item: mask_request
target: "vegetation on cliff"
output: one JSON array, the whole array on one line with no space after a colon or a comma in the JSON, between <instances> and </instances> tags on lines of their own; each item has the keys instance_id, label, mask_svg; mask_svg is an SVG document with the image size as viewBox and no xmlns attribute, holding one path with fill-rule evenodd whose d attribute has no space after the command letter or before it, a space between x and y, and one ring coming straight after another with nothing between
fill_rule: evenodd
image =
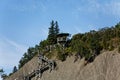
<instances>
[{"instance_id":1,"label":"vegetation on cliff","mask_svg":"<svg viewBox=\"0 0 120 80\"><path fill-rule=\"evenodd\" d=\"M52 52L48 52L50 51L46 48L50 45L55 45L57 42L56 36L59 32L60 29L59 28L57 20L56 22L52 21L50 25L49 32L47 39L40 42L40 44L35 46L36 47L32 47L28 48L27 52L25 53L19 62L19 68L20 68L27 62L35 56L38 52L42 52L48 56L48 57L52 56L50 57L57 55L57 58L62 60L63 61L66 55L76 54L77 55L81 57L85 57L86 60L89 60L92 56L96 56L99 55L101 50L113 50L115 48L119 47L120 43L120 23L117 24L113 27L107 27L97 30L99 31L92 30L89 32L84 33L80 33L73 35L71 39L67 44L67 45L64 50L60 48L57 45L56 48L52 50L57 53L56 54ZM120 49L119 50L120 52Z\"/></svg>"},{"instance_id":2,"label":"vegetation on cliff","mask_svg":"<svg viewBox=\"0 0 120 80\"><path fill-rule=\"evenodd\" d=\"M93 30L90 31L85 33L80 33L73 35L71 39L66 42L66 46L64 48L60 46L57 45L57 33L58 35L60 31L57 20L56 22L52 21L49 28L49 33L47 39L42 41L37 45L34 46L36 47L29 47L27 51L27 53L26 51L21 59L20 59L18 67L19 67L19 69L26 63L39 53L42 52L46 56L49 58L51 58L55 57L55 58L60 60L63 61L65 60L67 56L74 55L81 57L85 57L85 60L89 62L92 62L97 55L99 55L101 50L111 50L109 51L116 49L114 48L118 48L119 53L120 51L120 23L116 24L115 26L102 28L97 31Z\"/></svg>"}]
</instances>

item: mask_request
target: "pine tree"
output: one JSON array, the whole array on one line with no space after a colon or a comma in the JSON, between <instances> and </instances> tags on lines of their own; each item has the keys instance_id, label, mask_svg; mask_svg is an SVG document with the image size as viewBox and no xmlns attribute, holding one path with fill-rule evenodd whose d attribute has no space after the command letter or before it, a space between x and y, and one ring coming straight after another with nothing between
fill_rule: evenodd
<instances>
[{"instance_id":1,"label":"pine tree","mask_svg":"<svg viewBox=\"0 0 120 80\"><path fill-rule=\"evenodd\" d=\"M14 65L13 72L14 74L17 70L17 67L15 66Z\"/></svg>"},{"instance_id":2,"label":"pine tree","mask_svg":"<svg viewBox=\"0 0 120 80\"><path fill-rule=\"evenodd\" d=\"M51 25L49 29L48 40L49 44L51 45L56 43L55 34L55 30L54 26L55 24L53 20L52 19Z\"/></svg>"},{"instance_id":3,"label":"pine tree","mask_svg":"<svg viewBox=\"0 0 120 80\"><path fill-rule=\"evenodd\" d=\"M54 27L55 24L53 20L52 19L51 25L49 29L49 35L54 35L55 34Z\"/></svg>"},{"instance_id":4,"label":"pine tree","mask_svg":"<svg viewBox=\"0 0 120 80\"><path fill-rule=\"evenodd\" d=\"M4 73L3 69L0 69L0 76L3 72Z\"/></svg>"},{"instance_id":5,"label":"pine tree","mask_svg":"<svg viewBox=\"0 0 120 80\"><path fill-rule=\"evenodd\" d=\"M59 28L57 20L55 23L55 34L57 35L59 32Z\"/></svg>"}]
</instances>

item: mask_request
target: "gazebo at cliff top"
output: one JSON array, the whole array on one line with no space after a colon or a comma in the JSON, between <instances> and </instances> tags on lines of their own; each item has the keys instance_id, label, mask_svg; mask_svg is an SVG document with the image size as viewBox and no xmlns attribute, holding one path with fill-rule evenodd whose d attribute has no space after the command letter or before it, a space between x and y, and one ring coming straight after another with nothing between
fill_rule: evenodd
<instances>
[{"instance_id":1,"label":"gazebo at cliff top","mask_svg":"<svg viewBox=\"0 0 120 80\"><path fill-rule=\"evenodd\" d=\"M71 35L68 33L61 33L57 35L57 42L58 44L65 43L68 41L68 37Z\"/></svg>"}]
</instances>

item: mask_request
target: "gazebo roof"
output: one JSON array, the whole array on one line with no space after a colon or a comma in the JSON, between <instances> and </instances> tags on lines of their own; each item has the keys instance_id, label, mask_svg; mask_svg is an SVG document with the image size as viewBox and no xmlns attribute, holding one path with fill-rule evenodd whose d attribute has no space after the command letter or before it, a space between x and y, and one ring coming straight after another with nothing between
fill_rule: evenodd
<instances>
[{"instance_id":1,"label":"gazebo roof","mask_svg":"<svg viewBox=\"0 0 120 80\"><path fill-rule=\"evenodd\" d=\"M69 36L71 34L67 33L60 33L56 36L58 37Z\"/></svg>"}]
</instances>

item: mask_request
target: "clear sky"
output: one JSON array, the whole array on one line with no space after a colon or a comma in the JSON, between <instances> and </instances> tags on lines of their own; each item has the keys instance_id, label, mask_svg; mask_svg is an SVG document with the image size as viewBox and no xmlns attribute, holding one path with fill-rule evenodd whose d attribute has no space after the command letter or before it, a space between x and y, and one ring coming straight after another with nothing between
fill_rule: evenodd
<instances>
[{"instance_id":1,"label":"clear sky","mask_svg":"<svg viewBox=\"0 0 120 80\"><path fill-rule=\"evenodd\" d=\"M97 30L104 27L113 26L120 21L120 0L0 0L0 68L3 68L6 72L7 73L12 72L13 66L18 65L18 62L22 56L25 51L26 53L27 48L39 43L41 40L46 39L48 32L48 28L50 25L51 20L53 20L58 21L58 22L61 32L68 32L72 34L86 32L93 29Z\"/></svg>"}]
</instances>

